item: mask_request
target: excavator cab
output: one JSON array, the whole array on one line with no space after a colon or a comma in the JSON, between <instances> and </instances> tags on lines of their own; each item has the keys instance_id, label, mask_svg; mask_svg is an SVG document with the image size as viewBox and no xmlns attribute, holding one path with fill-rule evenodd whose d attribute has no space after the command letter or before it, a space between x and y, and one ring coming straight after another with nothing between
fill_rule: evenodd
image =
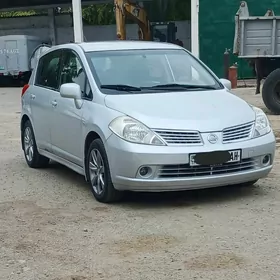
<instances>
[{"instance_id":1,"label":"excavator cab","mask_svg":"<svg viewBox=\"0 0 280 280\"><path fill-rule=\"evenodd\" d=\"M151 40L154 41L163 42L167 42L171 43L175 42L176 38L177 28L174 22L153 22L150 24L151 32Z\"/></svg>"}]
</instances>

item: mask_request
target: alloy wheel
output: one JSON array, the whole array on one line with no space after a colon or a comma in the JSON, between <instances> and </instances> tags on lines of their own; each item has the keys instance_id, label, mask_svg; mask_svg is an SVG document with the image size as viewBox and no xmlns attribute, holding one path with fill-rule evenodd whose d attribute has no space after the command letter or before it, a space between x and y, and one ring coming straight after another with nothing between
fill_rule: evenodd
<instances>
[{"instance_id":1,"label":"alloy wheel","mask_svg":"<svg viewBox=\"0 0 280 280\"><path fill-rule=\"evenodd\" d=\"M91 183L93 190L97 195L101 195L103 193L105 185L104 180L105 175L104 164L102 157L100 153L97 149L93 149L90 154L89 165L89 175Z\"/></svg>"},{"instance_id":2,"label":"alloy wheel","mask_svg":"<svg viewBox=\"0 0 280 280\"><path fill-rule=\"evenodd\" d=\"M30 163L33 159L34 153L34 143L32 135L31 128L27 126L24 132L24 151L27 159Z\"/></svg>"}]
</instances>

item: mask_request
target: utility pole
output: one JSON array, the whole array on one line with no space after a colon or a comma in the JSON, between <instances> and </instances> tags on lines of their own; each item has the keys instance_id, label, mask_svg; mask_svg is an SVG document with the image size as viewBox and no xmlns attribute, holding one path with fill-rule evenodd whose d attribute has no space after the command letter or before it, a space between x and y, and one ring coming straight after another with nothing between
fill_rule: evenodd
<instances>
[{"instance_id":1,"label":"utility pole","mask_svg":"<svg viewBox=\"0 0 280 280\"><path fill-rule=\"evenodd\" d=\"M83 30L82 10L82 7L81 0L72 0L72 8L73 18L74 36L74 42L76 43L80 43L84 41Z\"/></svg>"}]
</instances>

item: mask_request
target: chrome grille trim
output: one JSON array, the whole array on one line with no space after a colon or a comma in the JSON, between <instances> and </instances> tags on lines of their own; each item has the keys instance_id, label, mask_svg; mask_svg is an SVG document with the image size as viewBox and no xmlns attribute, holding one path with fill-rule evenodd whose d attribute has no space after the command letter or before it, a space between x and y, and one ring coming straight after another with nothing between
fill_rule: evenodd
<instances>
[{"instance_id":1,"label":"chrome grille trim","mask_svg":"<svg viewBox=\"0 0 280 280\"><path fill-rule=\"evenodd\" d=\"M196 177L213 176L229 174L235 173L242 172L254 169L257 165L256 159L250 158L246 159L242 159L240 163L228 163L221 165L213 167L209 166L197 166L193 167L188 164L174 165L165 165L161 167L158 171L158 178L185 178Z\"/></svg>"},{"instance_id":2,"label":"chrome grille trim","mask_svg":"<svg viewBox=\"0 0 280 280\"><path fill-rule=\"evenodd\" d=\"M161 137L167 144L174 145L202 145L203 143L200 133L198 131L194 131L174 130L168 130L154 129L153 131Z\"/></svg>"},{"instance_id":3,"label":"chrome grille trim","mask_svg":"<svg viewBox=\"0 0 280 280\"><path fill-rule=\"evenodd\" d=\"M250 122L252 123L248 123L241 125L233 127L227 128L222 131L223 139L223 143L237 142L240 141L248 140L250 137L254 126L254 122Z\"/></svg>"}]
</instances>

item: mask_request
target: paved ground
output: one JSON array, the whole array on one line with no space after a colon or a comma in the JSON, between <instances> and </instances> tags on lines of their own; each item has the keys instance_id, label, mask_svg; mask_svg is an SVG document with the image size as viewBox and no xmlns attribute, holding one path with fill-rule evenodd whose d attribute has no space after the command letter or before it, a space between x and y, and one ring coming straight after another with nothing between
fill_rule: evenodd
<instances>
[{"instance_id":1,"label":"paved ground","mask_svg":"<svg viewBox=\"0 0 280 280\"><path fill-rule=\"evenodd\" d=\"M31 170L26 166L20 147L19 135L20 105L20 90L1 88L0 93L0 272L0 280L38 280L42 279L61 280L109 279L116 280L138 280L147 279L168 280L172 279L181 280L193 279L214 280L236 279L241 280L274 280L280 277L280 233L279 150L277 154L275 168L269 177L260 181L258 185L248 188L226 188L171 194L143 195L132 195L120 204L107 206L96 202L93 198L87 185L82 177L58 165L54 165L45 170ZM253 103L262 107L261 97L253 94L254 89L239 89L236 93ZM269 116L275 129L279 130L279 117Z\"/></svg>"}]
</instances>

